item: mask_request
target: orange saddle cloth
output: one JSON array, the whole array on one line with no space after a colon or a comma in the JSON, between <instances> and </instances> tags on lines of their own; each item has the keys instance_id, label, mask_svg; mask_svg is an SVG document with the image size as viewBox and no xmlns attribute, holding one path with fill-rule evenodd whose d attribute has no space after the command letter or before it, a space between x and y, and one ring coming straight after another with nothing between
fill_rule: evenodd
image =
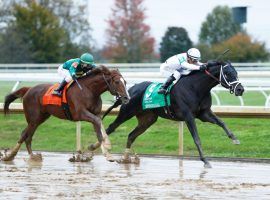
<instances>
[{"instance_id":1,"label":"orange saddle cloth","mask_svg":"<svg viewBox=\"0 0 270 200\"><path fill-rule=\"evenodd\" d=\"M49 87L49 88L45 94L44 95L42 100L42 104L45 105L56 105L61 106L63 102L64 103L67 103L66 93L67 89L69 86L69 84L64 88L62 97L60 97L56 95L52 95L52 92L58 87L59 83L54 84L53 86Z\"/></svg>"}]
</instances>

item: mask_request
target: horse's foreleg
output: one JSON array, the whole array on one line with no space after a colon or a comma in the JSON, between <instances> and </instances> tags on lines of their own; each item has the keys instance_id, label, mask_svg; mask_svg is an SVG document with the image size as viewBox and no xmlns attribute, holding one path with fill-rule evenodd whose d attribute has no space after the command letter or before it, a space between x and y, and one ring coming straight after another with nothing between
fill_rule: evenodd
<instances>
[{"instance_id":1,"label":"horse's foreleg","mask_svg":"<svg viewBox=\"0 0 270 200\"><path fill-rule=\"evenodd\" d=\"M136 116L137 117L138 123L137 127L130 133L127 140L126 149L124 153L123 158L121 162L126 163L130 163L131 161L130 154L130 150L131 146L137 137L146 131L151 125L155 123L158 117L157 115L152 112L145 112L141 114Z\"/></svg>"},{"instance_id":2,"label":"horse's foreleg","mask_svg":"<svg viewBox=\"0 0 270 200\"><path fill-rule=\"evenodd\" d=\"M204 163L205 168L211 168L211 166L207 159L204 157L201 145L200 137L199 137L197 129L194 118L190 112L186 112L184 116L185 116L185 121L190 132L193 138L195 144L198 150L200 157L200 158Z\"/></svg>"},{"instance_id":3,"label":"horse's foreleg","mask_svg":"<svg viewBox=\"0 0 270 200\"><path fill-rule=\"evenodd\" d=\"M107 135L101 120L98 116L96 116L93 114L87 111L84 111L81 116L81 120L87 121L92 123L94 127L95 131L97 135L98 141L101 145L101 148L103 153L109 161L114 161L114 160L111 155L109 151L111 148L111 144L108 135Z\"/></svg>"},{"instance_id":4,"label":"horse's foreleg","mask_svg":"<svg viewBox=\"0 0 270 200\"><path fill-rule=\"evenodd\" d=\"M115 120L110 124L106 130L106 133L108 136L115 131L115 129L121 125L123 123L131 118L135 115L136 107L135 105L134 107L131 101L129 104L125 104L121 106L120 110ZM88 149L91 151L93 151L100 147L100 143L97 141L96 143L89 145ZM131 105L133 106L130 106Z\"/></svg>"},{"instance_id":5,"label":"horse's foreleg","mask_svg":"<svg viewBox=\"0 0 270 200\"><path fill-rule=\"evenodd\" d=\"M211 110L208 110L204 112L199 116L199 120L200 119L204 122L209 122L217 125L223 128L223 129L229 138L232 139L233 143L236 144L240 144L240 142L236 137L227 127L225 123L214 114Z\"/></svg>"}]
</instances>

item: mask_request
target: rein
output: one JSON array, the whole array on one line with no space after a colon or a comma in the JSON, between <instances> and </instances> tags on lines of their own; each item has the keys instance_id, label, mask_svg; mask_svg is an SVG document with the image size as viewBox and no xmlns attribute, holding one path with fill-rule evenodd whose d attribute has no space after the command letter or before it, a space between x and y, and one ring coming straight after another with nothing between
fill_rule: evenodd
<instances>
[{"instance_id":1,"label":"rein","mask_svg":"<svg viewBox=\"0 0 270 200\"><path fill-rule=\"evenodd\" d=\"M219 79L217 78L207 70L205 70L205 73L209 76L215 80L224 87L230 90L230 92L232 95L235 91L235 88L236 90L238 84L240 84L239 80L238 80L231 82L227 81L227 79L225 77L223 70L223 66L221 65L220 73L219 78ZM223 78L226 84L225 85L222 81L222 77ZM233 84L236 84L234 87ZM227 65L224 66L224 67L225 68Z\"/></svg>"},{"instance_id":2,"label":"rein","mask_svg":"<svg viewBox=\"0 0 270 200\"><path fill-rule=\"evenodd\" d=\"M117 99L119 96L118 92L116 91L115 87L111 86L113 85L107 81L105 76L103 72L102 76L103 74L103 78L105 82L108 87L109 90L114 96L115 94ZM110 77L110 81L112 81L113 77Z\"/></svg>"}]
</instances>

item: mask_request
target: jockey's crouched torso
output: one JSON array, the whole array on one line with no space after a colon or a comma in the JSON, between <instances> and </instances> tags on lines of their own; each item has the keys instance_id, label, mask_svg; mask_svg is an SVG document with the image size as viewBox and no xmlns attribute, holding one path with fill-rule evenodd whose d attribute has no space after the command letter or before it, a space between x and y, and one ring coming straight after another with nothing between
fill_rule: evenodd
<instances>
[{"instance_id":1,"label":"jockey's crouched torso","mask_svg":"<svg viewBox=\"0 0 270 200\"><path fill-rule=\"evenodd\" d=\"M175 55L169 58L163 63L161 64L160 69L161 75L167 78L166 82L163 83L158 92L160 94L166 94L168 88L172 83L176 83L181 77L183 75L188 75L191 71L196 70L204 70L207 68L206 67L203 63L199 62L201 55L199 50L195 48L191 48L186 52Z\"/></svg>"},{"instance_id":2,"label":"jockey's crouched torso","mask_svg":"<svg viewBox=\"0 0 270 200\"><path fill-rule=\"evenodd\" d=\"M82 76L83 74L88 72L92 70L95 66L94 60L92 55L88 53L83 53L80 58L76 58L68 60L58 67L58 73L63 79L64 80L60 83L58 88L54 90L53 94L58 96L62 96L62 92L64 88L72 79L76 81L77 78Z\"/></svg>"},{"instance_id":3,"label":"jockey's crouched torso","mask_svg":"<svg viewBox=\"0 0 270 200\"><path fill-rule=\"evenodd\" d=\"M76 59L71 59L67 61L59 67L59 74L62 74L65 78L66 82L70 82L72 80L72 76L75 75L78 77L82 76L83 73L85 73L84 69L82 67L79 63L80 63L80 59L78 58L74 58Z\"/></svg>"},{"instance_id":4,"label":"jockey's crouched torso","mask_svg":"<svg viewBox=\"0 0 270 200\"><path fill-rule=\"evenodd\" d=\"M187 61L187 55L186 53L182 53L173 56L169 58L163 63L161 64L160 69L161 74L166 78L174 74L174 75L177 81L179 79L181 75L186 75L190 73L191 71L200 69L200 65L202 65L203 64L199 62L196 64L189 64ZM178 72L180 73L177 73Z\"/></svg>"}]
</instances>

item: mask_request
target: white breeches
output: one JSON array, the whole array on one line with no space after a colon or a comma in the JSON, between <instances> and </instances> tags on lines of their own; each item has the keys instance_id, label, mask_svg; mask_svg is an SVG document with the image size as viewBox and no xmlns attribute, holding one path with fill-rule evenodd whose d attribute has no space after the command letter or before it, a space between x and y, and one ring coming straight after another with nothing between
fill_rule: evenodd
<instances>
[{"instance_id":1,"label":"white breeches","mask_svg":"<svg viewBox=\"0 0 270 200\"><path fill-rule=\"evenodd\" d=\"M63 64L59 66L58 69L58 73L64 80L65 78L65 80L68 84L72 79L71 75L70 75L69 71L63 68Z\"/></svg>"},{"instance_id":2,"label":"white breeches","mask_svg":"<svg viewBox=\"0 0 270 200\"><path fill-rule=\"evenodd\" d=\"M167 78L172 75L173 75L176 80L173 82L175 83L180 79L181 75L182 74L178 71L177 70L168 68L168 66L167 65L163 63L162 65L161 63L160 69L161 75L166 78Z\"/></svg>"}]
</instances>

